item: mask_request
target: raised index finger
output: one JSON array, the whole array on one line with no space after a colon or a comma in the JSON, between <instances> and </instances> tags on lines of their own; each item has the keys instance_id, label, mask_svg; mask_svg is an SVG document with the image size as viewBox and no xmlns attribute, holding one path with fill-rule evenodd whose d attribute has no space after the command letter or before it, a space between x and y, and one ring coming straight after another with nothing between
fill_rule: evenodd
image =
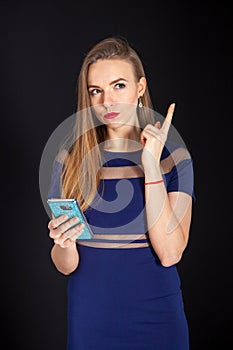
<instances>
[{"instance_id":1,"label":"raised index finger","mask_svg":"<svg viewBox=\"0 0 233 350\"><path fill-rule=\"evenodd\" d=\"M175 107L175 103L173 103L169 106L167 114L161 129L163 130L163 132L167 134L169 130L171 123Z\"/></svg>"}]
</instances>

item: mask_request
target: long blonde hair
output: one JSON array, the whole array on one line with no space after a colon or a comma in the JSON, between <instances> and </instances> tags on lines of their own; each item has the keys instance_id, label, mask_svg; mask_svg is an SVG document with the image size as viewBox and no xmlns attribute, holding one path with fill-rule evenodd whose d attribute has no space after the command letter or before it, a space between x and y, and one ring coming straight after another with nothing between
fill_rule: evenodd
<instances>
[{"instance_id":1,"label":"long blonde hair","mask_svg":"<svg viewBox=\"0 0 233 350\"><path fill-rule=\"evenodd\" d=\"M100 182L99 170L101 166L101 152L98 145L105 141L106 133L106 129L105 125L96 125L94 115L90 109L90 99L87 87L87 78L90 65L100 60L122 59L132 64L136 80L137 82L141 77L145 77L144 69L141 61L135 50L130 46L125 38L115 37L111 37L103 40L96 44L88 53L84 59L78 78L78 92L77 115L77 121L75 127L76 132L74 141L65 159L62 177L62 198L77 198L83 211L87 209L89 205L95 197ZM153 117L149 114L144 112L144 108L138 108L138 117L141 129L147 124L153 122ZM144 107L152 109L152 103L147 86L141 100Z\"/></svg>"}]
</instances>

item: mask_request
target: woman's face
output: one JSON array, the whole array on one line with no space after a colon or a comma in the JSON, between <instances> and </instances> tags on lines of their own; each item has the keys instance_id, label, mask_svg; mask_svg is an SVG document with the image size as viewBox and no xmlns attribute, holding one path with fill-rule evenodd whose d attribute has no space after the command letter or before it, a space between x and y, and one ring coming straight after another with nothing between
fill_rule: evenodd
<instances>
[{"instance_id":1,"label":"woman's face","mask_svg":"<svg viewBox=\"0 0 233 350\"><path fill-rule=\"evenodd\" d=\"M87 82L91 105L93 108L98 119L103 123L109 126L111 125L118 126L116 125L128 124L135 125L136 108L138 103L138 98L143 95L146 87L146 80L143 76L139 81L136 81L132 65L125 60L117 59L113 59L109 60L100 60L95 63L91 64L88 71Z\"/></svg>"}]
</instances>

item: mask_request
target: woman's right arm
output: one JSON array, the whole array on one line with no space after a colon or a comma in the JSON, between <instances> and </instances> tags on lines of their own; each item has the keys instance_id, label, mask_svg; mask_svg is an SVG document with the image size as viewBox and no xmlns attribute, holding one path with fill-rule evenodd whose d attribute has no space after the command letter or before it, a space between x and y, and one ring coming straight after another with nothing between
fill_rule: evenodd
<instances>
[{"instance_id":1,"label":"woman's right arm","mask_svg":"<svg viewBox=\"0 0 233 350\"><path fill-rule=\"evenodd\" d=\"M53 218L49 222L48 227L50 231L49 235L54 241L54 245L51 251L51 256L52 260L58 271L66 275L71 273L78 267L79 261L79 256L76 244L76 240L83 231L83 224L79 224L74 227L71 227L79 222L77 217L67 220L67 216L63 215L57 218Z\"/></svg>"}]
</instances>

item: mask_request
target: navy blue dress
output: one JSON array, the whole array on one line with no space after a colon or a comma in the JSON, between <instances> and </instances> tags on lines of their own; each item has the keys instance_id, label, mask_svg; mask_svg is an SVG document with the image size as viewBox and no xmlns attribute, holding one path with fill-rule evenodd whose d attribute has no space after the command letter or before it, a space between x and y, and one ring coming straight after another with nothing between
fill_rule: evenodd
<instances>
[{"instance_id":1,"label":"navy blue dress","mask_svg":"<svg viewBox=\"0 0 233 350\"><path fill-rule=\"evenodd\" d=\"M145 214L144 177L133 177L122 180L118 178L102 179L98 191L103 200L94 202L85 212L88 221L92 228L95 235L93 240L78 242L77 247L80 258L79 267L69 276L68 287L68 327L67 350L189 350L189 334L187 321L185 313L180 279L176 266L163 267L160 262L150 243L147 233ZM194 197L193 190L193 171L191 159L187 157L179 158L168 172L163 174L167 191L183 191ZM104 167L115 167L134 166L141 163L141 151L116 153L103 151ZM59 164L55 164L49 197L59 197L59 184L55 180L60 170ZM161 160L166 159L173 151L164 148Z\"/></svg>"}]
</instances>

